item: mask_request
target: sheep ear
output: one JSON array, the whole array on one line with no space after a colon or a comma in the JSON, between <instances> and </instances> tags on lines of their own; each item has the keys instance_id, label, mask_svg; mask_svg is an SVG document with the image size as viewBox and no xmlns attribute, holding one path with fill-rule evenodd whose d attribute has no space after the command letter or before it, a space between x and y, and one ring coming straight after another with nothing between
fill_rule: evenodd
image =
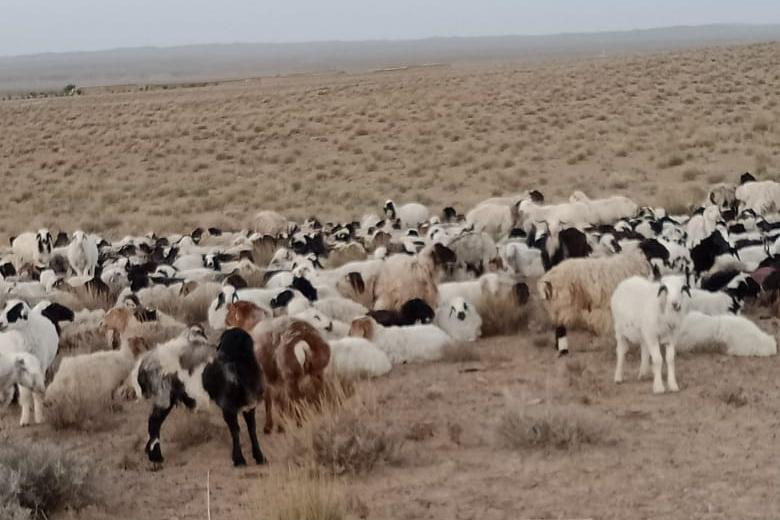
<instances>
[{"instance_id":1,"label":"sheep ear","mask_svg":"<svg viewBox=\"0 0 780 520\"><path fill-rule=\"evenodd\" d=\"M687 282L686 285L683 286L682 291L682 292L686 293L689 298L691 297L691 289L689 284Z\"/></svg>"},{"instance_id":2,"label":"sheep ear","mask_svg":"<svg viewBox=\"0 0 780 520\"><path fill-rule=\"evenodd\" d=\"M659 281L661 279L661 275L660 270L656 264L652 264L652 270L653 278L655 281Z\"/></svg>"},{"instance_id":3,"label":"sheep ear","mask_svg":"<svg viewBox=\"0 0 780 520\"><path fill-rule=\"evenodd\" d=\"M714 197L714 193L712 191L709 195L709 199L713 204L717 204Z\"/></svg>"}]
</instances>

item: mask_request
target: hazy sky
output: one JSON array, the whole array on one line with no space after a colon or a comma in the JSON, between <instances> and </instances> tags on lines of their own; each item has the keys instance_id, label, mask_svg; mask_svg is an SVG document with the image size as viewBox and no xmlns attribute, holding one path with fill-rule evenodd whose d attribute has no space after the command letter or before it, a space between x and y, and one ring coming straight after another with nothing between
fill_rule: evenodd
<instances>
[{"instance_id":1,"label":"hazy sky","mask_svg":"<svg viewBox=\"0 0 780 520\"><path fill-rule=\"evenodd\" d=\"M717 23L780 23L780 0L304 0L0 0L0 56L55 51L89 50L150 45L161 46L218 42L275 42L420 38L434 36L462 36L597 31Z\"/></svg>"}]
</instances>

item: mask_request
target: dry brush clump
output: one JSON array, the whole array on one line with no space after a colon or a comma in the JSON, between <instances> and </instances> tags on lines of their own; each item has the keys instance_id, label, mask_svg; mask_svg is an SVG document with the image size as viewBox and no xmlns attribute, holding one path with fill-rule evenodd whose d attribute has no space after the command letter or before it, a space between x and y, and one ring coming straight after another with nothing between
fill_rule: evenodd
<instances>
[{"instance_id":1,"label":"dry brush clump","mask_svg":"<svg viewBox=\"0 0 780 520\"><path fill-rule=\"evenodd\" d=\"M402 444L402 434L394 426L391 420L383 415L376 404L366 395L354 394L350 398L342 383L334 383L324 399L298 407L297 414L286 418L287 430L291 432L287 437L289 459L294 463L301 466L311 463L332 475L358 475L368 473L381 463L399 463ZM296 417L301 419L301 427L295 425Z\"/></svg>"},{"instance_id":2,"label":"dry brush clump","mask_svg":"<svg viewBox=\"0 0 780 520\"><path fill-rule=\"evenodd\" d=\"M497 436L500 445L506 448L517 450L531 449L554 450L577 450L586 445L599 445L612 444L609 428L610 424L606 417L600 416L591 410L573 406L553 405L520 405L508 403L506 408L499 420L497 428Z\"/></svg>"},{"instance_id":3,"label":"dry brush clump","mask_svg":"<svg viewBox=\"0 0 780 520\"><path fill-rule=\"evenodd\" d=\"M58 395L55 399L47 398L45 402L45 414L46 420L54 430L60 431L67 430L72 430L88 432L107 430L113 425L122 406L119 402L98 393L81 393L77 395L66 394Z\"/></svg>"},{"instance_id":4,"label":"dry brush clump","mask_svg":"<svg viewBox=\"0 0 780 520\"><path fill-rule=\"evenodd\" d=\"M265 518L276 520L341 520L347 518L349 508L344 484L316 467L298 467L290 466L274 470L270 478L264 481L257 489L257 510L263 512Z\"/></svg>"},{"instance_id":5,"label":"dry brush clump","mask_svg":"<svg viewBox=\"0 0 780 520\"><path fill-rule=\"evenodd\" d=\"M7 443L0 448L0 517L5 520L38 519L49 519L52 514L66 509L77 510L97 501L98 497L93 464L75 455L70 454L54 445L38 442L34 443L20 442Z\"/></svg>"}]
</instances>

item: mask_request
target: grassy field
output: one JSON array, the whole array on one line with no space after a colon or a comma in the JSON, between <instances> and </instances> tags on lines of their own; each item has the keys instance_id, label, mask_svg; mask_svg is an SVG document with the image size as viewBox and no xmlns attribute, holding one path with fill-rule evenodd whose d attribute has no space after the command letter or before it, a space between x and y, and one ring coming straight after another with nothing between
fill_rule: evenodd
<instances>
[{"instance_id":1,"label":"grassy field","mask_svg":"<svg viewBox=\"0 0 780 520\"><path fill-rule=\"evenodd\" d=\"M748 170L763 176L776 174L780 149L780 44L774 43L532 65L506 64L420 69L362 75L307 76L250 80L196 88L115 93L98 89L80 97L0 102L0 116L5 130L0 145L0 167L6 202L0 209L0 234L9 235L44 224L56 229L86 228L116 235L129 232L185 230L203 222L242 226L253 211L271 208L298 219L314 214L324 219L348 219L379 208L385 198L422 201L437 210L452 203L462 210L483 198L531 187L540 189L552 200L565 197L577 188L594 195L617 192L631 195L643 203L686 204L701 196L704 186Z\"/></svg>"}]
</instances>

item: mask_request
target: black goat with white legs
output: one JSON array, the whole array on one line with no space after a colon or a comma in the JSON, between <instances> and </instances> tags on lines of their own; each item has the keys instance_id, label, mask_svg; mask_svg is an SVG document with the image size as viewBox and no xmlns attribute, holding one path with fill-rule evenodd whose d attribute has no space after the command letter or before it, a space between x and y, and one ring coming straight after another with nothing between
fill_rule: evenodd
<instances>
[{"instance_id":1,"label":"black goat with white legs","mask_svg":"<svg viewBox=\"0 0 780 520\"><path fill-rule=\"evenodd\" d=\"M201 331L192 329L188 333L160 346L141 361L136 379L142 396L153 401L153 408L148 421L149 438L145 450L151 462L163 462L160 444L160 431L163 423L174 406L180 403L191 409L209 407L212 403L218 406L230 431L232 440L232 461L235 466L247 465L240 446L238 414L242 413L249 434L253 457L259 465L267 462L260 448L256 432L255 406L262 400L264 390L263 373L255 356L253 339L241 329L228 329L222 335L216 351L206 343Z\"/></svg>"}]
</instances>

